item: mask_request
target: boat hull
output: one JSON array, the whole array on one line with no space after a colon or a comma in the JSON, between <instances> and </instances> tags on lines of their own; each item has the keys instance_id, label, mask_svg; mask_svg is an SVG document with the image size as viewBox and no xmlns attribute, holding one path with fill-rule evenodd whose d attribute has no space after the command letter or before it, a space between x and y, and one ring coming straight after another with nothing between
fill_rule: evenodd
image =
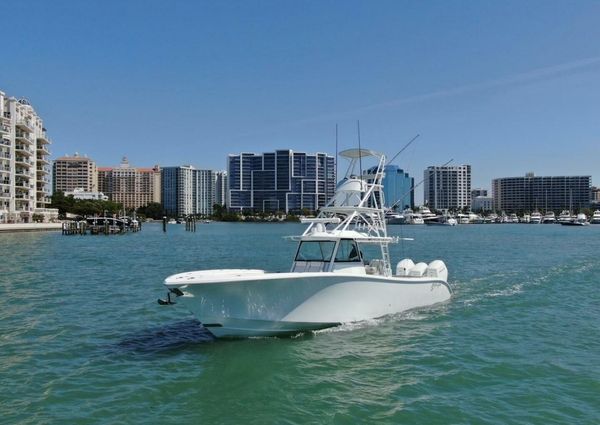
<instances>
[{"instance_id":1,"label":"boat hull","mask_svg":"<svg viewBox=\"0 0 600 425\"><path fill-rule=\"evenodd\" d=\"M183 294L175 300L185 305L203 324L212 334L218 337L281 336L332 327L345 323L366 320L447 301L451 295L450 288L445 281L432 278L390 278L368 275L350 275L335 273L269 273L238 278L228 281L222 279L212 282L205 278L210 272L204 271L185 274L201 273L203 277L195 282L188 278L184 284L173 276L165 280L165 285L171 289L176 288Z\"/></svg>"}]
</instances>

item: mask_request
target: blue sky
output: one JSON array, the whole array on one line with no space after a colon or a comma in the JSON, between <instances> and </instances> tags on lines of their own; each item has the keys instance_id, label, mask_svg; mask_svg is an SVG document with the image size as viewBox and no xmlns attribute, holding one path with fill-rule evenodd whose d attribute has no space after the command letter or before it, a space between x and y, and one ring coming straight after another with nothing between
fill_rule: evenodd
<instances>
[{"instance_id":1,"label":"blue sky","mask_svg":"<svg viewBox=\"0 0 600 425\"><path fill-rule=\"evenodd\" d=\"M452 157L455 164L472 164L474 186L490 187L491 178L526 174L592 174L594 184L600 184L600 2L572 1L242 1L238 2L162 1L3 1L0 5L5 30L0 69L0 90L17 97L27 97L44 119L53 143L54 157L77 151L93 157L100 165L116 165L124 154L138 166L186 164L223 169L227 152L266 151L277 148L335 152L335 124L339 124L340 147L356 146L356 121L360 119L363 145L392 155L417 133L422 137L395 162L420 179L426 166L444 163Z\"/></svg>"}]
</instances>

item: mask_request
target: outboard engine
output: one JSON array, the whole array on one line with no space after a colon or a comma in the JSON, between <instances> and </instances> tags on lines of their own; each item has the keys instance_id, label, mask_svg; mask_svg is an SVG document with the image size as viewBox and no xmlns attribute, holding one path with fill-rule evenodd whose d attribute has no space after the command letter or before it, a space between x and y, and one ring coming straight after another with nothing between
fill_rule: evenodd
<instances>
[{"instance_id":1,"label":"outboard engine","mask_svg":"<svg viewBox=\"0 0 600 425\"><path fill-rule=\"evenodd\" d=\"M427 267L425 275L428 277L436 278L447 282L448 275L448 271L446 266L444 262L440 260L433 260Z\"/></svg>"},{"instance_id":2,"label":"outboard engine","mask_svg":"<svg viewBox=\"0 0 600 425\"><path fill-rule=\"evenodd\" d=\"M396 275L404 277L409 275L409 271L415 266L414 262L410 259L404 259L397 263L396 270Z\"/></svg>"},{"instance_id":3,"label":"outboard engine","mask_svg":"<svg viewBox=\"0 0 600 425\"><path fill-rule=\"evenodd\" d=\"M410 269L409 274L410 277L420 277L424 276L425 273L427 268L427 264L423 262L420 262Z\"/></svg>"}]
</instances>

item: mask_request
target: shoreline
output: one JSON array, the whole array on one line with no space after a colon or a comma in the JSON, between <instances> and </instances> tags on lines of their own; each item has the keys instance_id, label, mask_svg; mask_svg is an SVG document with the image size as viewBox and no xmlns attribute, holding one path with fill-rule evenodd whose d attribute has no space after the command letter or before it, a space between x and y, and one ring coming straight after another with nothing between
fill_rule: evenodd
<instances>
[{"instance_id":1,"label":"shoreline","mask_svg":"<svg viewBox=\"0 0 600 425\"><path fill-rule=\"evenodd\" d=\"M0 233L32 232L43 231L62 231L62 223L17 223L15 224L0 224Z\"/></svg>"}]
</instances>

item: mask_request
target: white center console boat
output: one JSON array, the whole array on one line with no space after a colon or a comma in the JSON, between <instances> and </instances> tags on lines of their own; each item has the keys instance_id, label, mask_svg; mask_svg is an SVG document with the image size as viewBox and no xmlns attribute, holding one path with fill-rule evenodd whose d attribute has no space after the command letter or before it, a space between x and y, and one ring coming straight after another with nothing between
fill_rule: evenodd
<instances>
[{"instance_id":1,"label":"white center console boat","mask_svg":"<svg viewBox=\"0 0 600 425\"><path fill-rule=\"evenodd\" d=\"M363 149L349 149L339 155L350 160L348 171L329 204L321 209L317 217L303 220L308 226L302 235L289 238L299 243L290 272L284 273L272 273L261 270L207 270L186 272L169 276L164 283L169 290L168 300L160 303L167 304L181 301L214 336L221 337L277 336L333 327L343 323L366 320L446 301L451 297L451 290L447 282L448 271L444 263L438 259L428 264L405 259L392 268L388 245L398 240L387 235L382 184L384 174L385 156L374 151ZM369 176L361 176L357 164L367 159L376 160L378 164ZM374 247L378 258L366 262L362 249L368 246Z\"/></svg>"}]
</instances>

